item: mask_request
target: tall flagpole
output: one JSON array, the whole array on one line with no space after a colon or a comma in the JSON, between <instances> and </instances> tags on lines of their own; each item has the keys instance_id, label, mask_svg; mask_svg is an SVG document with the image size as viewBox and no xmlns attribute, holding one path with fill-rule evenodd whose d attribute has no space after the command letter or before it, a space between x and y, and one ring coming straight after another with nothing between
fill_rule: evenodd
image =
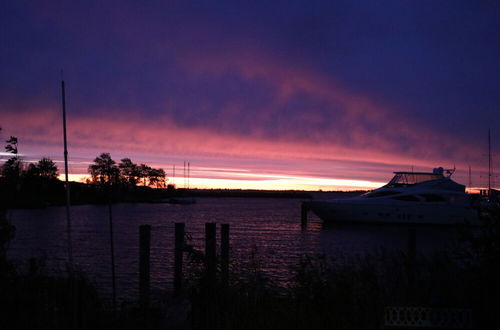
<instances>
[{"instance_id":1,"label":"tall flagpole","mask_svg":"<svg viewBox=\"0 0 500 330\"><path fill-rule=\"evenodd\" d=\"M488 196L491 197L492 177L492 163L491 144L491 140L490 129L488 129L488 172Z\"/></svg>"},{"instance_id":2,"label":"tall flagpole","mask_svg":"<svg viewBox=\"0 0 500 330\"><path fill-rule=\"evenodd\" d=\"M68 260L71 267L73 263L72 244L71 231L70 204L70 190L68 172L68 160L67 141L66 118L65 92L65 85L64 80L61 80L62 98L63 127L64 143L64 154L65 176L66 203L67 232L67 238L68 256Z\"/></svg>"},{"instance_id":3,"label":"tall flagpole","mask_svg":"<svg viewBox=\"0 0 500 330\"><path fill-rule=\"evenodd\" d=\"M469 164L469 183L468 181L469 187L469 194L472 190L472 182L471 171L471 167Z\"/></svg>"}]
</instances>

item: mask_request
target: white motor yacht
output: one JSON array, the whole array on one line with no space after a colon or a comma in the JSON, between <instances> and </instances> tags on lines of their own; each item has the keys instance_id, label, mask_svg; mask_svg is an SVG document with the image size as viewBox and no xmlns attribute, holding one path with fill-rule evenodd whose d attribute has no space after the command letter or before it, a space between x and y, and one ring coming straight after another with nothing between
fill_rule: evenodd
<instances>
[{"instance_id":1,"label":"white motor yacht","mask_svg":"<svg viewBox=\"0 0 500 330\"><path fill-rule=\"evenodd\" d=\"M477 210L471 207L471 202L469 195L465 193L465 186L457 183L450 178L454 170L445 170L441 167L434 169L432 173L414 172L397 172L390 182L384 186L356 197L321 201L315 201L307 202L307 208L312 211L325 222L370 223L439 224L438 225L463 223L478 224L479 219Z\"/></svg>"}]
</instances>

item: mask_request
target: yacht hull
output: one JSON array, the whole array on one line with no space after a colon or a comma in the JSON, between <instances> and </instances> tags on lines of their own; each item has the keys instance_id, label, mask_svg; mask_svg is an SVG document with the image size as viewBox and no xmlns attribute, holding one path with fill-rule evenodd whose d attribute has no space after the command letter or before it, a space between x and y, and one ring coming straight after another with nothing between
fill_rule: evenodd
<instances>
[{"instance_id":1,"label":"yacht hull","mask_svg":"<svg viewBox=\"0 0 500 330\"><path fill-rule=\"evenodd\" d=\"M425 224L436 225L475 224L479 224L479 218L476 210L466 206L445 204L439 205L429 205L425 204L415 205L404 205L404 203L397 205L390 203L360 203L356 201L350 201L335 200L331 201L319 201L307 202L306 206L310 210L325 222L330 223L377 223L400 224Z\"/></svg>"}]
</instances>

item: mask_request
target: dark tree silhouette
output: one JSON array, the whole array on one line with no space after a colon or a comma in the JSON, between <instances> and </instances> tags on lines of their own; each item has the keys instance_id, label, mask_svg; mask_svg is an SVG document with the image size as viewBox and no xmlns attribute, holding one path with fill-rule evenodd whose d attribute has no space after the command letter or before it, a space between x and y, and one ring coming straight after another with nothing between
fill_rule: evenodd
<instances>
[{"instance_id":1,"label":"dark tree silhouette","mask_svg":"<svg viewBox=\"0 0 500 330\"><path fill-rule=\"evenodd\" d=\"M14 182L18 181L22 173L23 168L23 164L18 154L18 138L11 136L6 142L5 150L9 153L12 153L14 156L7 160L2 166L0 170L1 175L9 181Z\"/></svg>"},{"instance_id":2,"label":"dark tree silhouette","mask_svg":"<svg viewBox=\"0 0 500 330\"><path fill-rule=\"evenodd\" d=\"M49 158L43 157L36 165L37 170L38 168L38 172L41 177L49 179L53 179L57 178L58 174L58 169L55 163Z\"/></svg>"},{"instance_id":3,"label":"dark tree silhouette","mask_svg":"<svg viewBox=\"0 0 500 330\"><path fill-rule=\"evenodd\" d=\"M147 186L148 181L150 172L152 169L151 167L145 164L140 164L138 169L139 174L139 178L143 181L143 185L146 186Z\"/></svg>"},{"instance_id":4,"label":"dark tree silhouette","mask_svg":"<svg viewBox=\"0 0 500 330\"><path fill-rule=\"evenodd\" d=\"M13 157L9 159L2 165L1 171L1 175L7 179L8 180L16 180L20 178L23 169L23 165L21 160L17 157Z\"/></svg>"},{"instance_id":5,"label":"dark tree silhouette","mask_svg":"<svg viewBox=\"0 0 500 330\"><path fill-rule=\"evenodd\" d=\"M130 184L135 185L138 183L138 179L140 175L139 170L139 166L138 168L137 164L133 163L130 158L123 158L118 166L119 166L120 171L120 175L123 181L124 181Z\"/></svg>"},{"instance_id":6,"label":"dark tree silhouette","mask_svg":"<svg viewBox=\"0 0 500 330\"><path fill-rule=\"evenodd\" d=\"M27 167L25 171L24 170L24 175L27 179L31 179L35 178L40 177L40 173L38 168L36 164L30 163Z\"/></svg>"},{"instance_id":7,"label":"dark tree silhouette","mask_svg":"<svg viewBox=\"0 0 500 330\"><path fill-rule=\"evenodd\" d=\"M3 278L7 270L7 251L9 244L15 233L15 226L11 225L6 216L6 201L2 193L0 192L1 197L0 206L0 278ZM17 156L17 138L11 136L9 140L5 141L8 143L5 148L7 152L13 153L15 156L5 162L0 169L0 173L3 177L13 174L12 170L14 170L16 178L19 178L22 168L22 164ZM0 126L0 133L2 129Z\"/></svg>"},{"instance_id":8,"label":"dark tree silhouette","mask_svg":"<svg viewBox=\"0 0 500 330\"><path fill-rule=\"evenodd\" d=\"M11 136L6 142L7 144L5 148L7 152L17 155L18 153L18 141L17 137Z\"/></svg>"},{"instance_id":9,"label":"dark tree silhouette","mask_svg":"<svg viewBox=\"0 0 500 330\"><path fill-rule=\"evenodd\" d=\"M105 184L103 183L110 184L117 183L119 180L119 175L120 171L116 163L111 157L109 153L103 153L94 159L94 164L92 164L88 167L88 171L92 178L93 182L100 183Z\"/></svg>"},{"instance_id":10,"label":"dark tree silhouette","mask_svg":"<svg viewBox=\"0 0 500 330\"><path fill-rule=\"evenodd\" d=\"M157 187L155 188L165 187L166 179L166 175L164 170L162 169L157 169L151 168L148 175L149 179L149 185L153 185Z\"/></svg>"}]
</instances>

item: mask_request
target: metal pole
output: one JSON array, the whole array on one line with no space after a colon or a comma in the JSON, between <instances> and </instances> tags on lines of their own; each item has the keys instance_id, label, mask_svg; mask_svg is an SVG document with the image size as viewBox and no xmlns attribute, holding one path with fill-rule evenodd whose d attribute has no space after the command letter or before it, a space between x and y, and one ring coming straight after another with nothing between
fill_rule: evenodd
<instances>
[{"instance_id":1,"label":"metal pole","mask_svg":"<svg viewBox=\"0 0 500 330\"><path fill-rule=\"evenodd\" d=\"M491 144L491 139L490 128L488 131L488 164L489 168L488 177L488 197L491 197L491 189L492 183L491 185L492 177L492 163Z\"/></svg>"},{"instance_id":2,"label":"metal pole","mask_svg":"<svg viewBox=\"0 0 500 330\"><path fill-rule=\"evenodd\" d=\"M64 80L61 80L62 98L63 127L64 147L64 154L65 176L66 204L67 233L68 260L71 267L73 264L72 244L71 229L70 204L70 191L68 171L68 161L67 140L66 117L65 91L65 84Z\"/></svg>"},{"instance_id":3,"label":"metal pole","mask_svg":"<svg viewBox=\"0 0 500 330\"><path fill-rule=\"evenodd\" d=\"M471 171L471 167L469 164L469 183L468 181L469 185L469 193L473 192L472 191L472 184Z\"/></svg>"}]
</instances>

